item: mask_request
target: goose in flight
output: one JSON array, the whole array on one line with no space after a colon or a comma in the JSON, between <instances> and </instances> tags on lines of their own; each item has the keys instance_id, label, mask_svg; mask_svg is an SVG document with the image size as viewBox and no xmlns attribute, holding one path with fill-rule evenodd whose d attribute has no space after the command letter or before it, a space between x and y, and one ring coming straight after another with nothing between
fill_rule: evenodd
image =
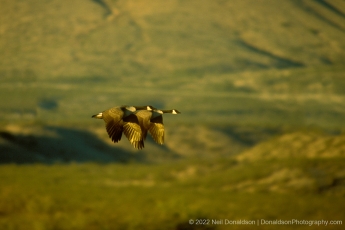
<instances>
[{"instance_id":1,"label":"goose in flight","mask_svg":"<svg viewBox=\"0 0 345 230\"><path fill-rule=\"evenodd\" d=\"M138 118L134 113L139 110L144 110L148 109L150 110L153 108L146 106L118 106L109 109L97 114L92 116L92 118L103 119L105 122L107 133L114 143L120 142L122 135L122 131L133 146L133 147L141 150L144 146L142 130L139 124Z\"/></svg>"},{"instance_id":2,"label":"goose in flight","mask_svg":"<svg viewBox=\"0 0 345 230\"><path fill-rule=\"evenodd\" d=\"M147 110L138 110L134 112L139 122L142 132L142 137L144 141L145 139L148 131L149 131L155 142L162 145L164 142L164 135L163 114L165 113L176 114L180 114L179 110L174 109L170 110L160 110L155 108L151 106L147 106Z\"/></svg>"}]
</instances>

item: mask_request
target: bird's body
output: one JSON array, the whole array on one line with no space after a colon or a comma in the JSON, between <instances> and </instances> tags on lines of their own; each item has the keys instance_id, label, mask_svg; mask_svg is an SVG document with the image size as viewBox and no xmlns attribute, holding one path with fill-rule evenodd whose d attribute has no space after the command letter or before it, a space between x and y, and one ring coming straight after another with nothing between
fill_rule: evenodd
<instances>
[{"instance_id":1,"label":"bird's body","mask_svg":"<svg viewBox=\"0 0 345 230\"><path fill-rule=\"evenodd\" d=\"M164 133L163 116L162 116L164 113L179 114L180 112L176 110L159 110L155 108L151 107L152 110L141 110L137 111L134 113L137 117L139 122L139 124L142 130L142 134L143 139L145 139L147 135L148 130L149 131L152 137L155 141L155 142L159 144L163 144L164 142Z\"/></svg>"},{"instance_id":2,"label":"bird's body","mask_svg":"<svg viewBox=\"0 0 345 230\"><path fill-rule=\"evenodd\" d=\"M143 141L141 128L139 125L138 118L133 113L140 107L128 106L118 106L114 107L92 116L94 118L102 119L105 121L107 133L114 143L120 142L123 132L130 142L135 148L140 149L144 147Z\"/></svg>"}]
</instances>

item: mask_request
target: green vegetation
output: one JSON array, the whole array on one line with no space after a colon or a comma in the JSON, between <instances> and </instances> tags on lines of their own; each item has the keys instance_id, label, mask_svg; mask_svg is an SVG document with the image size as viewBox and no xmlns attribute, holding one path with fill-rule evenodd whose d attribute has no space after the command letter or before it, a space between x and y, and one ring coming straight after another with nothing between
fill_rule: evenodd
<instances>
[{"instance_id":1,"label":"green vegetation","mask_svg":"<svg viewBox=\"0 0 345 230\"><path fill-rule=\"evenodd\" d=\"M311 126L323 128L340 129L344 128L343 118L345 111L343 104L344 96L345 81L343 77L344 67L328 67L281 70L267 70L229 74L215 75L208 75L199 79L186 80L187 76L165 81L157 79L155 86L140 88L135 85L116 88L117 82L112 80L96 82L86 80L83 84L61 80L44 80L32 83L24 83L13 81L4 82L1 86L1 97L7 99L0 102L2 119L3 124L13 121L17 123L27 123L38 121L43 123L60 125L70 123L84 125L89 125L96 122L90 119L91 115L120 103L127 104L152 104L158 107L173 108L177 107L183 112L183 116L174 116L174 121L179 123L211 125L217 124L228 125L248 125L261 127L274 126L307 127Z\"/></svg>"},{"instance_id":2,"label":"green vegetation","mask_svg":"<svg viewBox=\"0 0 345 230\"><path fill-rule=\"evenodd\" d=\"M332 186L332 179L337 179L333 172L337 168L345 168L344 161L335 159L323 160L318 159L312 160L302 159L297 161L260 161L253 163L240 163L230 158L221 160L195 160L158 164L86 164L22 165L4 165L0 167L1 182L0 223L1 229L167 229L174 229L188 222L189 218L230 219L237 220L242 219L253 220L262 219L275 220L273 219L344 220L343 206L345 190L343 186L344 178L340 184ZM211 225L212 229L229 229L226 225ZM317 229L317 226L293 226L299 229ZM251 227L235 225L233 229L248 229ZM261 226L260 229L273 229L278 226ZM292 226L279 226L279 229L290 229ZM327 229L339 229L339 226L327 226ZM277 174L277 172L287 171L287 175Z\"/></svg>"}]
</instances>

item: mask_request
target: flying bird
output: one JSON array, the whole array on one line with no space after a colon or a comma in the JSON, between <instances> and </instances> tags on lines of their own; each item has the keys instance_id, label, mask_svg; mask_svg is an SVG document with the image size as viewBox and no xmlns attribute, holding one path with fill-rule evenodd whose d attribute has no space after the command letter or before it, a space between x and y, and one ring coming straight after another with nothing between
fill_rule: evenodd
<instances>
[{"instance_id":1,"label":"flying bird","mask_svg":"<svg viewBox=\"0 0 345 230\"><path fill-rule=\"evenodd\" d=\"M149 109L145 106L118 106L109 109L97 114L92 116L92 118L103 119L105 123L107 132L109 136L115 144L120 141L123 133L128 139L134 148L141 149L145 146L144 145L142 134L142 131L137 117L134 112L141 109Z\"/></svg>"},{"instance_id":2,"label":"flying bird","mask_svg":"<svg viewBox=\"0 0 345 230\"><path fill-rule=\"evenodd\" d=\"M155 142L162 145L164 142L164 134L163 115L164 113L177 114L181 113L179 111L175 109L169 110L160 110L155 108L151 106L147 106L148 110L139 110L134 112L134 113L137 117L142 131L142 136L143 140L145 140L147 135L148 130Z\"/></svg>"}]
</instances>

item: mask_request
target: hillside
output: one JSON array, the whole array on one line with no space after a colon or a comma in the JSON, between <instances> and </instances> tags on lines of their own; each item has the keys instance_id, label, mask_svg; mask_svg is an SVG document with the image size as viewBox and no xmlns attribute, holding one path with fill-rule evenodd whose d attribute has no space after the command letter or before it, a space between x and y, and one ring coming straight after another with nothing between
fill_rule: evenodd
<instances>
[{"instance_id":1,"label":"hillside","mask_svg":"<svg viewBox=\"0 0 345 230\"><path fill-rule=\"evenodd\" d=\"M31 0L23 2L4 0L0 6L1 23L0 54L7 57L0 64L1 74L7 78L30 78L44 79L57 78L61 79L78 78L109 78L121 80L119 85L132 84L140 78L140 85L153 84L157 78L164 80L172 78L192 77L271 68L284 68L344 64L345 43L343 38L345 30L345 20L342 1L316 1L312 0L298 1L293 0L281 2L270 0L255 2L249 0L225 1L195 1L181 2L176 0L162 1L117 1L113 0L83 1L41 1Z\"/></svg>"},{"instance_id":2,"label":"hillside","mask_svg":"<svg viewBox=\"0 0 345 230\"><path fill-rule=\"evenodd\" d=\"M168 139L165 147L156 151L148 151L144 154L160 155L160 151L166 151L179 156L206 156L213 152L220 156L234 155L274 136L287 131L303 129L325 130L340 133L344 130L345 98L344 58L345 54L344 28L345 20L342 1L289 1L279 2L268 0L258 2L248 1L195 1L181 2L173 0L167 1L113 1L109 0L85 1L35 1L15 2L6 0L1 3L0 12L1 22L0 53L4 58L0 65L0 117L3 148L11 152L38 151L44 156L48 146L57 141L61 144L58 152L89 152L87 159L96 159L93 155L102 156L98 160L119 160L112 156L113 147L107 138L103 123L90 118L94 114L116 105L125 104L151 104L160 108L176 108L183 112L180 116L165 117ZM81 144L89 140L100 141L104 155L92 145L86 148ZM24 145L32 137L38 144L33 150ZM118 150L131 159L131 151L125 145ZM69 149L71 140L77 141L78 150Z\"/></svg>"},{"instance_id":3,"label":"hillside","mask_svg":"<svg viewBox=\"0 0 345 230\"><path fill-rule=\"evenodd\" d=\"M313 132L299 132L287 133L283 135L273 138L268 141L260 143L256 146L248 151L243 152L242 154L237 157L240 160L246 160L253 161L261 159L283 159L294 158L292 159L301 158L336 158L338 157L343 158L345 154L345 146L344 135L333 135L321 133Z\"/></svg>"},{"instance_id":4,"label":"hillside","mask_svg":"<svg viewBox=\"0 0 345 230\"><path fill-rule=\"evenodd\" d=\"M102 1L35 1L15 2L6 0L1 3L0 12L1 22L0 53L4 60L0 63L1 101L1 120L12 122L37 120L50 123L87 122L90 114L120 104L152 104L158 107L178 107L185 114L177 119L182 122L193 123L201 121L208 123L220 122L228 124L270 126L284 125L303 126L342 127L344 84L344 17L342 1L289 1L279 2L268 0L259 2L247 1L189 1L185 3L177 1Z\"/></svg>"},{"instance_id":5,"label":"hillside","mask_svg":"<svg viewBox=\"0 0 345 230\"><path fill-rule=\"evenodd\" d=\"M343 77L344 69L344 16L341 1L286 1L282 3L267 0L263 2L241 1L226 2L222 1L190 1L186 4L175 1L73 1L29 1L23 2L3 1L0 11L2 24L0 42L0 53L6 58L0 63L1 85L0 119L5 123L38 123L58 125L65 124L87 126L96 122L88 118L93 114L118 104L152 104L158 107L179 108L184 116L174 117L174 122L185 124L200 124L221 126L300 127L343 128L342 118L345 112L343 107L345 81Z\"/></svg>"}]
</instances>

